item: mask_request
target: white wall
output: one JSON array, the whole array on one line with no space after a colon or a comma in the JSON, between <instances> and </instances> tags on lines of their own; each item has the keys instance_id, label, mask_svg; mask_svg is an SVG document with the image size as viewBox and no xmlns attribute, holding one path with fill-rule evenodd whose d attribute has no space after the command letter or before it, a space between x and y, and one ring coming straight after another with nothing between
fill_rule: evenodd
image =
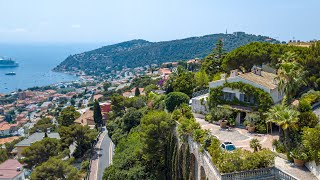
<instances>
[{"instance_id":1,"label":"white wall","mask_svg":"<svg viewBox=\"0 0 320 180\"><path fill-rule=\"evenodd\" d=\"M272 98L275 104L276 103L280 102L283 98L283 95L281 96L278 95L278 88L274 89L270 89L263 86L259 84L257 84L253 82L242 78L238 76L235 77L233 77L227 78L227 82L226 80L221 80L210 82L209 83L209 87L211 88L215 88L219 86L224 86L222 85L226 82L230 83L237 82L242 82L253 86L259 88L268 93L269 93ZM230 87L229 89L225 88L224 88L223 92L231 92L236 93L236 96L239 100L240 96L240 92L237 90L232 90Z\"/></svg>"},{"instance_id":2,"label":"white wall","mask_svg":"<svg viewBox=\"0 0 320 180\"><path fill-rule=\"evenodd\" d=\"M319 180L320 178L320 166L316 166L316 165L315 161L312 161L305 163L305 166L309 169L311 173L315 175Z\"/></svg>"},{"instance_id":3,"label":"white wall","mask_svg":"<svg viewBox=\"0 0 320 180\"><path fill-rule=\"evenodd\" d=\"M23 173L21 173L15 177L11 179L5 178L1 178L0 176L0 180L25 180L25 176L23 171L20 171Z\"/></svg>"},{"instance_id":4,"label":"white wall","mask_svg":"<svg viewBox=\"0 0 320 180\"><path fill-rule=\"evenodd\" d=\"M192 98L192 102L191 107L193 112L201 114L207 114L208 112L209 106L208 108L206 97L207 99L209 95L207 93L206 95L198 96L199 97ZM203 99L203 102L202 100L200 99ZM202 101L202 103L200 102Z\"/></svg>"},{"instance_id":5,"label":"white wall","mask_svg":"<svg viewBox=\"0 0 320 180\"><path fill-rule=\"evenodd\" d=\"M10 135L10 130L9 129L7 130L0 130L0 134L1 136Z\"/></svg>"}]
</instances>

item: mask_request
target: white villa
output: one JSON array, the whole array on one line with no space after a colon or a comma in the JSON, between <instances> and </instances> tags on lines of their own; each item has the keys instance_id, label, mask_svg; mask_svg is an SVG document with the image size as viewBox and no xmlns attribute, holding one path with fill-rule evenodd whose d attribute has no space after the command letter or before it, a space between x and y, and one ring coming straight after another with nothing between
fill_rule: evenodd
<instances>
[{"instance_id":1,"label":"white villa","mask_svg":"<svg viewBox=\"0 0 320 180\"><path fill-rule=\"evenodd\" d=\"M209 82L209 88L215 88L221 86L223 86L225 82L231 83L236 82L242 82L253 86L259 88L268 93L269 93L272 98L274 103L279 103L283 99L284 95L283 91L280 91L278 87L278 83L275 79L276 75L273 70L269 70L271 69L265 66L262 68L254 66L251 70L251 72L245 73L238 72L238 70L232 70L229 77L227 79L226 74L222 74L220 80ZM224 89L223 87L224 97L225 100L232 100L235 96L239 100L243 102L247 102L254 103L254 97L248 97L237 89L233 89L226 87ZM207 100L210 94L205 94L200 96L192 98L192 108L193 112L200 113L207 113L208 108L207 105ZM243 112L238 114L237 121L238 125L240 123L240 119L245 118L245 112L249 112L252 110L249 108L238 106L234 106L234 108Z\"/></svg>"}]
</instances>

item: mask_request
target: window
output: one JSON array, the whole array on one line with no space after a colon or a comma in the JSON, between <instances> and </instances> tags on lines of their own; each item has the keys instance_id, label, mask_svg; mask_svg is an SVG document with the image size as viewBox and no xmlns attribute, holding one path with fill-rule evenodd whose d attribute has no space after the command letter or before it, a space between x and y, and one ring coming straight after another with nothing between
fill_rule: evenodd
<instances>
[{"instance_id":1,"label":"window","mask_svg":"<svg viewBox=\"0 0 320 180\"><path fill-rule=\"evenodd\" d=\"M240 94L240 101L248 103L254 104L254 97L252 96L248 96L245 94Z\"/></svg>"},{"instance_id":2,"label":"window","mask_svg":"<svg viewBox=\"0 0 320 180\"><path fill-rule=\"evenodd\" d=\"M233 93L225 92L224 95L224 99L227 101L232 101L234 99L235 95L235 93Z\"/></svg>"}]
</instances>

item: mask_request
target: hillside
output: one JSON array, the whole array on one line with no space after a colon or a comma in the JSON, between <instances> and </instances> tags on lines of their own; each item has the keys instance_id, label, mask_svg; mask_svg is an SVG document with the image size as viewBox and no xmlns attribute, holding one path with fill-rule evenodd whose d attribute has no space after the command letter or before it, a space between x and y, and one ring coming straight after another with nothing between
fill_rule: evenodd
<instances>
[{"instance_id":1,"label":"hillside","mask_svg":"<svg viewBox=\"0 0 320 180\"><path fill-rule=\"evenodd\" d=\"M134 40L102 47L95 50L73 55L70 56L54 69L56 71L69 71L75 68L87 71L103 71L107 67L121 66L134 67L149 65L154 63L157 64L164 62L181 60L185 60L198 57L199 58L203 58L211 52L218 39L224 39L224 48L226 51L230 51L240 46L256 41L263 42L267 41L270 42L279 43L277 40L264 36L251 35L240 32L232 34L215 34L198 37L193 37L184 39L159 42L150 42L143 40Z\"/></svg>"}]
</instances>

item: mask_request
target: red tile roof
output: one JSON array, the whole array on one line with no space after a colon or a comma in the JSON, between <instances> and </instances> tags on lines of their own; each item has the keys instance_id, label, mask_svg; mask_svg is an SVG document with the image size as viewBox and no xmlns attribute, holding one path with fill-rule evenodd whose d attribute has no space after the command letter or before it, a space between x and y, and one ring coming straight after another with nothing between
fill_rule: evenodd
<instances>
[{"instance_id":1,"label":"red tile roof","mask_svg":"<svg viewBox=\"0 0 320 180\"><path fill-rule=\"evenodd\" d=\"M13 159L9 159L1 164L0 165L0 178L3 179L11 179L15 177L21 173L23 173L23 171L17 171L17 169L18 167L22 169L23 165L22 164L17 161L19 160Z\"/></svg>"}]
</instances>

